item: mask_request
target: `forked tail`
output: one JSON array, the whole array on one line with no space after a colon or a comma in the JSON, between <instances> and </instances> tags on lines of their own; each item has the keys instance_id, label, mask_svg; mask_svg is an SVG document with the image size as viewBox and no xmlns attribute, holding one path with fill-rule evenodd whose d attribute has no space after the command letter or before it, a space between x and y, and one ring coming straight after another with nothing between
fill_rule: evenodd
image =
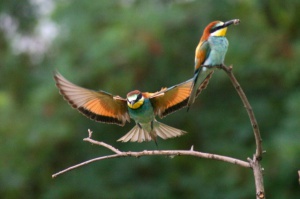
<instances>
[{"instance_id":1,"label":"forked tail","mask_svg":"<svg viewBox=\"0 0 300 199\"><path fill-rule=\"evenodd\" d=\"M132 142L136 142L151 141L152 140L156 142L156 137L158 136L162 138L162 139L166 139L176 137L178 137L188 132L166 125L155 120L154 122L153 120L153 130L150 132L146 131L142 126L138 125L137 125L133 128L125 135L116 141L126 142L130 141Z\"/></svg>"}]
</instances>

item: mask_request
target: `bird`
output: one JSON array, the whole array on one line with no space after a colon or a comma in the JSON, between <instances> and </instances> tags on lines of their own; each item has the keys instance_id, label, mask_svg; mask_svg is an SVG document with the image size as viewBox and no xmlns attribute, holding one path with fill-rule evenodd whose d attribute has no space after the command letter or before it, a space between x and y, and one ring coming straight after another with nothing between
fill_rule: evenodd
<instances>
[{"instance_id":1,"label":"bird","mask_svg":"<svg viewBox=\"0 0 300 199\"><path fill-rule=\"evenodd\" d=\"M142 92L138 90L134 90L128 93L126 99L117 95L113 95L102 90L96 91L80 87L72 83L62 76L59 72L55 72L54 79L58 88L60 93L69 104L87 117L97 122L113 124L124 126L126 122L130 122L130 118L134 120L136 124L128 133L116 141L126 142L130 141L132 142L155 141L156 145L157 136L166 139L180 136L185 134L188 132L164 124L157 121L155 117L158 116L162 118L184 107L186 107L188 98L189 98L193 79L191 79L176 85L169 88L164 87L160 91L152 93L148 92ZM201 90L206 88L208 82L203 82L203 83L198 90L197 95L200 95Z\"/></svg>"},{"instance_id":2,"label":"bird","mask_svg":"<svg viewBox=\"0 0 300 199\"><path fill-rule=\"evenodd\" d=\"M233 19L225 22L219 21L214 21L208 24L204 30L202 36L198 45L195 51L195 57L194 72L191 95L188 100L187 109L189 111L190 106L194 103L199 86L204 82L202 81L207 81L211 78L214 71L212 66L220 66L224 64L225 57L228 47L229 43L225 36L227 31L227 27L233 24L236 25L240 23L240 19Z\"/></svg>"}]
</instances>

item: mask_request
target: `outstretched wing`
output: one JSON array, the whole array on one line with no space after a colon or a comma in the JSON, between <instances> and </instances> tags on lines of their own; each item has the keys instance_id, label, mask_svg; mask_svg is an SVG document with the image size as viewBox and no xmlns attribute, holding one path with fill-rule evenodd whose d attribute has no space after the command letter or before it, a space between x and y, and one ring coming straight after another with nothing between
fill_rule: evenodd
<instances>
[{"instance_id":1,"label":"outstretched wing","mask_svg":"<svg viewBox=\"0 0 300 199\"><path fill-rule=\"evenodd\" d=\"M187 81L169 88L164 88L160 91L152 94L150 93L142 93L144 94L148 97L152 104L154 111L155 115L157 115L161 117L161 118L186 106L189 97L191 92L191 88L193 81L193 79L192 79L187 80Z\"/></svg>"},{"instance_id":2,"label":"outstretched wing","mask_svg":"<svg viewBox=\"0 0 300 199\"><path fill-rule=\"evenodd\" d=\"M128 121L129 123L130 119L128 113L126 100L118 96L114 96L106 92L102 91L94 91L90 90L77 86L66 79L60 74L56 73L54 77L56 84L59 89L65 100L67 100L70 105L80 111L81 113L89 118L98 122L109 123L116 124L122 126Z\"/></svg>"}]
</instances>

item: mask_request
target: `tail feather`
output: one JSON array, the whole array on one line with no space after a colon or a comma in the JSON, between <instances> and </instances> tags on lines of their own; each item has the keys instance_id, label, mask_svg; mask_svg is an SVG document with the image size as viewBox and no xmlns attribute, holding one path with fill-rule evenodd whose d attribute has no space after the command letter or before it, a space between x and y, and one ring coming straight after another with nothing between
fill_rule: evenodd
<instances>
[{"instance_id":1,"label":"tail feather","mask_svg":"<svg viewBox=\"0 0 300 199\"><path fill-rule=\"evenodd\" d=\"M142 128L137 125L136 125L125 135L116 141L126 142L130 141L132 142L136 142L151 141L152 140L149 133Z\"/></svg>"},{"instance_id":2,"label":"tail feather","mask_svg":"<svg viewBox=\"0 0 300 199\"><path fill-rule=\"evenodd\" d=\"M198 88L196 93L196 97L198 97L198 96L201 92L202 90L206 89L207 85L208 85L209 81L211 78L214 72L213 69L206 77L203 82L202 82Z\"/></svg>"},{"instance_id":3,"label":"tail feather","mask_svg":"<svg viewBox=\"0 0 300 199\"><path fill-rule=\"evenodd\" d=\"M140 136L139 135L141 134L140 129L139 127L136 132L132 134L131 141L133 142L137 142L138 141Z\"/></svg>"},{"instance_id":4,"label":"tail feather","mask_svg":"<svg viewBox=\"0 0 300 199\"><path fill-rule=\"evenodd\" d=\"M201 70L200 70L196 72L193 78L193 83L191 87L191 93L187 103L188 109L188 111L190 107L194 102L196 98L201 92L203 90L206 88L209 82L210 78L211 78L214 71L212 70L206 70L205 72Z\"/></svg>"},{"instance_id":5,"label":"tail feather","mask_svg":"<svg viewBox=\"0 0 300 199\"><path fill-rule=\"evenodd\" d=\"M169 126L164 124L156 121L155 123L156 123L154 130L158 136L162 138L163 139L173 138L174 137L178 137L182 135L187 133L188 132Z\"/></svg>"},{"instance_id":6,"label":"tail feather","mask_svg":"<svg viewBox=\"0 0 300 199\"><path fill-rule=\"evenodd\" d=\"M167 138L176 137L180 135L181 131L181 129L178 133L177 130L178 130L180 129L175 129L177 131L173 131L175 130L173 129L165 128L163 125L161 128L165 133L166 131ZM167 127L169 127L168 125Z\"/></svg>"},{"instance_id":7,"label":"tail feather","mask_svg":"<svg viewBox=\"0 0 300 199\"><path fill-rule=\"evenodd\" d=\"M128 133L116 141L126 142L131 141L131 142L135 142L152 141L150 140L156 141L156 137L158 136L162 138L162 139L166 139L180 136L187 133L187 132L170 126L166 125L155 120L154 123L153 127L154 127L153 131L149 133L144 129L140 127L137 125L131 129Z\"/></svg>"},{"instance_id":8,"label":"tail feather","mask_svg":"<svg viewBox=\"0 0 300 199\"><path fill-rule=\"evenodd\" d=\"M155 131L156 129L156 134L163 139L167 139L168 137L168 135L164 133L165 132L161 129L163 128L156 128Z\"/></svg>"},{"instance_id":9,"label":"tail feather","mask_svg":"<svg viewBox=\"0 0 300 199\"><path fill-rule=\"evenodd\" d=\"M128 142L132 137L134 135L130 132L135 129L134 127L131 131L116 141Z\"/></svg>"},{"instance_id":10,"label":"tail feather","mask_svg":"<svg viewBox=\"0 0 300 199\"><path fill-rule=\"evenodd\" d=\"M198 81L199 73L196 73L194 77L194 78L191 88L191 92L190 96L188 100L187 107L188 105L188 110L190 106L194 103L196 96L196 89L197 91L196 87L198 83L199 85Z\"/></svg>"},{"instance_id":11,"label":"tail feather","mask_svg":"<svg viewBox=\"0 0 300 199\"><path fill-rule=\"evenodd\" d=\"M141 132L143 131L140 129L139 131L138 140L136 141L141 142L144 140L145 140L145 134Z\"/></svg>"}]
</instances>

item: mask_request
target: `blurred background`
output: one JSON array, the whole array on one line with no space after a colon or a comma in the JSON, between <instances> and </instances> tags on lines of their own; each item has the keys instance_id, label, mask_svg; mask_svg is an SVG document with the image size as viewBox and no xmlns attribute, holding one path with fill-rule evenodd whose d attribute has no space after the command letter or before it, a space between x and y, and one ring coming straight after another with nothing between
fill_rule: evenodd
<instances>
[{"instance_id":1,"label":"blurred background","mask_svg":"<svg viewBox=\"0 0 300 199\"><path fill-rule=\"evenodd\" d=\"M154 92L165 86L169 87L191 78L193 74L194 52L205 27L211 21L239 18L241 22L239 26L228 27L227 36L230 43L225 63L234 67L234 73L246 93L256 115L263 140L263 149L267 151L262 161L267 199L299 198L300 194L297 172L300 168L300 26L300 2L296 0L279 1L275 0L252 1L228 0L224 1L164 0L159 1L121 0L82 1L78 0L14 0L0 2L0 197L11 199L18 198L179 198L254 198L255 188L252 171L232 164L193 157L151 157L114 159L93 163L52 179L51 175L65 168L86 160L111 153L108 149L82 142L88 136L87 129L94 130L93 138L110 144L124 151L155 150L155 143L119 143L115 141L133 128L134 121L123 127L91 121L70 107L59 94L53 79L53 71L57 70L77 85L96 90L100 89L125 97L128 92L135 89ZM207 88L198 98L188 113L183 109L161 120L165 124L188 131L186 135L179 138L158 141L159 149L189 149L193 145L195 150L229 156L245 160L255 152L254 137L246 111L226 74L217 69Z\"/></svg>"}]
</instances>

